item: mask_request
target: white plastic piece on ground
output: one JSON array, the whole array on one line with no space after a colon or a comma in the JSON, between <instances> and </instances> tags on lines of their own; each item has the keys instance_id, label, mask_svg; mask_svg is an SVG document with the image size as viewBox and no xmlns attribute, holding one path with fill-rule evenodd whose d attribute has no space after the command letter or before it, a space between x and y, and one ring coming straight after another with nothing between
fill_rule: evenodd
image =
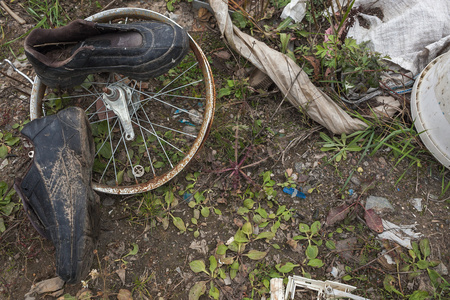
<instances>
[{"instance_id":1,"label":"white plastic piece on ground","mask_svg":"<svg viewBox=\"0 0 450 300\"><path fill-rule=\"evenodd\" d=\"M290 299L294 299L295 291L297 287L305 288L310 290L317 291L318 293L317 299L331 299L348 298L358 300L369 300L369 299L355 295L349 293L357 288L356 287L349 285L333 281L324 281L309 279L304 277L293 275L295 276L289 276L288 283L286 289L285 298L286 300Z\"/></svg>"},{"instance_id":2,"label":"white plastic piece on ground","mask_svg":"<svg viewBox=\"0 0 450 300\"><path fill-rule=\"evenodd\" d=\"M272 278L270 281L270 290L271 300L284 300L284 290L283 279L281 278Z\"/></svg>"},{"instance_id":3,"label":"white plastic piece on ground","mask_svg":"<svg viewBox=\"0 0 450 300\"><path fill-rule=\"evenodd\" d=\"M450 0L435 0L431 1L417 0L356 0L353 7L363 12L356 15L365 21L364 28L357 17L347 36L355 38L358 43L368 41L371 49L389 56L388 60L417 75L429 62L450 47ZM384 13L381 19L374 12L379 8ZM347 4L353 0L338 0L342 4Z\"/></svg>"},{"instance_id":4,"label":"white plastic piece on ground","mask_svg":"<svg viewBox=\"0 0 450 300\"><path fill-rule=\"evenodd\" d=\"M304 0L293 0L288 4L286 5L282 12L281 16L280 16L283 20L289 17L295 22L298 23L302 21L306 13L306 1Z\"/></svg>"},{"instance_id":5,"label":"white plastic piece on ground","mask_svg":"<svg viewBox=\"0 0 450 300\"><path fill-rule=\"evenodd\" d=\"M301 108L315 121L322 125L335 134L348 133L364 129L367 125L363 122L357 119L352 118L329 97L312 84L307 75L294 61L287 56L271 48L264 43L244 33L234 26L228 12L228 0L210 0L210 4L214 12L220 30L234 50L240 53L243 58L248 60L256 67L268 75L274 82L294 107Z\"/></svg>"},{"instance_id":6,"label":"white plastic piece on ground","mask_svg":"<svg viewBox=\"0 0 450 300\"><path fill-rule=\"evenodd\" d=\"M411 98L411 111L413 120L415 120L415 126L424 144L437 160L446 167L450 169L450 51L435 59L425 68L417 79L413 87Z\"/></svg>"},{"instance_id":7,"label":"white plastic piece on ground","mask_svg":"<svg viewBox=\"0 0 450 300\"><path fill-rule=\"evenodd\" d=\"M417 233L412 230L417 226L415 225L401 225L399 226L386 220L382 219L382 223L384 230L382 233L378 234L379 239L386 239L391 240L408 249L412 249L411 242L412 239L419 239L422 235L421 233Z\"/></svg>"}]
</instances>

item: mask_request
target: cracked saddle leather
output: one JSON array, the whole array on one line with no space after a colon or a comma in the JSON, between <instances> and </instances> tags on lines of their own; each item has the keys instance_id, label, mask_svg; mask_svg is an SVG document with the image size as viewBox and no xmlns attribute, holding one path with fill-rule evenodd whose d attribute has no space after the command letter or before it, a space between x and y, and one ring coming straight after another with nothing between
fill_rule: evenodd
<instances>
[{"instance_id":1,"label":"cracked saddle leather","mask_svg":"<svg viewBox=\"0 0 450 300\"><path fill-rule=\"evenodd\" d=\"M33 225L41 235L51 240L55 247L56 271L58 276L68 283L75 283L87 276L93 257L99 232L99 199L91 187L92 169L94 158L94 145L89 124L84 111L79 108L73 107L61 111L57 114L34 120L23 127L22 134L34 144L34 157L31 165L23 179L16 179L15 188L23 202L25 210Z\"/></svg>"}]
</instances>

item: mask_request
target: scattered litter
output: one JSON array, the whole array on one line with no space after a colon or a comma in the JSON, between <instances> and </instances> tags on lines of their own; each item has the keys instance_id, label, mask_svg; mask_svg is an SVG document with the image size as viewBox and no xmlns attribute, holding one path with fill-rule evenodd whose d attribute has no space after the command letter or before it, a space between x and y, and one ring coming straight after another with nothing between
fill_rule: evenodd
<instances>
[{"instance_id":1,"label":"scattered litter","mask_svg":"<svg viewBox=\"0 0 450 300\"><path fill-rule=\"evenodd\" d=\"M228 5L226 1L218 0L210 0L210 5L214 12L220 33L226 38L231 47L238 52L241 56L270 77L278 87L289 102L295 107L303 107L308 116L328 129L335 134L350 133L367 127L367 125L359 119L353 118L347 113L334 101L328 96L316 87L310 80L308 76L297 63L284 54L276 50L271 48L266 44L243 32L233 24L231 18L227 13L228 9Z\"/></svg>"},{"instance_id":2,"label":"scattered litter","mask_svg":"<svg viewBox=\"0 0 450 300\"><path fill-rule=\"evenodd\" d=\"M422 212L423 209L422 204L422 200L424 199L420 198L414 198L410 200L410 202L414 207L417 211Z\"/></svg>"},{"instance_id":3,"label":"scattered litter","mask_svg":"<svg viewBox=\"0 0 450 300\"><path fill-rule=\"evenodd\" d=\"M442 261L435 269L437 273L443 276L445 276L449 274L448 271L448 269L443 263Z\"/></svg>"},{"instance_id":4,"label":"scattered litter","mask_svg":"<svg viewBox=\"0 0 450 300\"><path fill-rule=\"evenodd\" d=\"M195 125L188 120L184 119L180 119L179 122L183 124L186 124L190 126L194 126L195 128Z\"/></svg>"},{"instance_id":5,"label":"scattered litter","mask_svg":"<svg viewBox=\"0 0 450 300\"><path fill-rule=\"evenodd\" d=\"M348 192L351 197L354 193L354 190L353 189L349 189Z\"/></svg>"},{"instance_id":6,"label":"scattered litter","mask_svg":"<svg viewBox=\"0 0 450 300\"><path fill-rule=\"evenodd\" d=\"M284 288L283 279L281 278L272 278L270 281L270 286L271 300L284 300Z\"/></svg>"},{"instance_id":7,"label":"scattered litter","mask_svg":"<svg viewBox=\"0 0 450 300\"><path fill-rule=\"evenodd\" d=\"M324 281L309 279L304 277L293 275L295 276L289 276L289 278L284 297L285 299L289 299L289 295L291 295L290 299L294 299L295 293L296 288L299 287L308 289L319 292L317 299L335 299L344 297L357 300L368 300L370 299L351 294L350 292L356 289L356 287L349 285L327 280L328 281ZM282 298L271 298L274 299L284 299ZM272 279L270 284L272 285ZM272 287L271 288L271 294L272 292Z\"/></svg>"},{"instance_id":8,"label":"scattered litter","mask_svg":"<svg viewBox=\"0 0 450 300\"><path fill-rule=\"evenodd\" d=\"M448 0L439 0L433 1L433 5L429 5L426 1L416 0L377 1L375 5L373 0L356 0L353 7L358 11L356 21L350 28L347 36L355 38L358 43L368 41L371 49L389 56L390 61L415 74L421 70L440 53L445 50L450 40L450 29L447 25L450 21ZM408 28L408 34L404 34L404 28ZM341 5L350 1L340 1ZM381 16L376 13L381 10Z\"/></svg>"},{"instance_id":9,"label":"scattered litter","mask_svg":"<svg viewBox=\"0 0 450 300\"><path fill-rule=\"evenodd\" d=\"M306 196L303 192L296 190L298 189L293 188L289 188L285 187L284 189L283 187L283 192L287 194L291 195L292 198L296 197L304 199L306 198Z\"/></svg>"},{"instance_id":10,"label":"scattered litter","mask_svg":"<svg viewBox=\"0 0 450 300\"><path fill-rule=\"evenodd\" d=\"M382 212L386 210L394 211L394 207L391 204L387 198L374 196L369 196L366 201L365 210L373 209L377 212Z\"/></svg>"},{"instance_id":11,"label":"scattered litter","mask_svg":"<svg viewBox=\"0 0 450 300\"><path fill-rule=\"evenodd\" d=\"M301 22L304 17L306 14L306 1L297 0L293 0L288 4L287 4L283 10L281 15L281 19L285 19L289 17L295 22L297 23Z\"/></svg>"},{"instance_id":12,"label":"scattered litter","mask_svg":"<svg viewBox=\"0 0 450 300\"><path fill-rule=\"evenodd\" d=\"M415 229L416 225L403 225L399 226L386 220L382 219L382 223L384 228L385 229L383 233L378 234L379 239L385 239L393 241L404 247L408 249L412 249L411 242L412 239L416 239L420 238L423 234L414 232L412 229Z\"/></svg>"},{"instance_id":13,"label":"scattered litter","mask_svg":"<svg viewBox=\"0 0 450 300\"><path fill-rule=\"evenodd\" d=\"M197 125L201 125L203 121L203 117L201 113L198 111L194 109L191 109L189 112L189 117L193 123Z\"/></svg>"}]
</instances>

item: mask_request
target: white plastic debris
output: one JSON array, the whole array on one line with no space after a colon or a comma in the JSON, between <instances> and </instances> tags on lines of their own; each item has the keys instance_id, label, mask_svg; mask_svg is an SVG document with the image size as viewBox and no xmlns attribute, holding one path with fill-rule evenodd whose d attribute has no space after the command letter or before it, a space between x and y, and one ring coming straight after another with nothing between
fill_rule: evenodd
<instances>
[{"instance_id":1,"label":"white plastic debris","mask_svg":"<svg viewBox=\"0 0 450 300\"><path fill-rule=\"evenodd\" d=\"M288 4L286 5L282 12L281 17L283 20L289 17L295 22L298 23L302 21L306 13L306 1L304 0L293 0Z\"/></svg>"},{"instance_id":2,"label":"white plastic debris","mask_svg":"<svg viewBox=\"0 0 450 300\"><path fill-rule=\"evenodd\" d=\"M450 0L435 0L431 2L420 0L356 0L353 7L359 10L354 24L349 30L347 36L355 38L358 43L365 41L369 42L368 46L373 50L390 56L390 61L415 74L419 73L430 61L448 49L450 40ZM347 4L353 0L338 0L343 5Z\"/></svg>"},{"instance_id":3,"label":"white plastic debris","mask_svg":"<svg viewBox=\"0 0 450 300\"><path fill-rule=\"evenodd\" d=\"M270 288L271 300L284 300L284 290L283 279L281 278L272 278L270 281Z\"/></svg>"},{"instance_id":4,"label":"white plastic debris","mask_svg":"<svg viewBox=\"0 0 450 300\"><path fill-rule=\"evenodd\" d=\"M294 299L295 293L296 288L299 287L309 289L318 292L317 300L324 299L331 299L348 298L358 300L368 300L370 299L351 294L350 292L356 289L356 287L349 285L327 280L327 281L314 280L299 276L289 276L289 280L286 288L285 297L286 300L289 299L289 295L291 295L290 299Z\"/></svg>"},{"instance_id":5,"label":"white plastic debris","mask_svg":"<svg viewBox=\"0 0 450 300\"><path fill-rule=\"evenodd\" d=\"M382 219L382 222L384 230L382 233L378 234L379 239L386 239L391 240L406 248L412 249L411 242L412 239L416 239L420 238L423 234L414 232L412 229L415 229L415 225L397 225L386 220Z\"/></svg>"}]
</instances>

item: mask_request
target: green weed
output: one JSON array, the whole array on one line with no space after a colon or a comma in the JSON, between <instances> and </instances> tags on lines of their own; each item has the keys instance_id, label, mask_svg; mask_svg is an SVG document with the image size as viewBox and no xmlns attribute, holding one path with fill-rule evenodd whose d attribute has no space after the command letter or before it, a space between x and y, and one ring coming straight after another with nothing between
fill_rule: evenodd
<instances>
[{"instance_id":1,"label":"green weed","mask_svg":"<svg viewBox=\"0 0 450 300\"><path fill-rule=\"evenodd\" d=\"M11 149L11 147L19 143L20 139L19 137L15 137L11 134L13 133L5 132L4 133L0 133L0 158L4 158L7 156Z\"/></svg>"},{"instance_id":2,"label":"green weed","mask_svg":"<svg viewBox=\"0 0 450 300\"><path fill-rule=\"evenodd\" d=\"M43 28L51 28L65 26L70 19L61 6L59 0L28 0L26 9L28 13L32 16L35 21L41 23Z\"/></svg>"},{"instance_id":3,"label":"green weed","mask_svg":"<svg viewBox=\"0 0 450 300\"><path fill-rule=\"evenodd\" d=\"M6 229L4 218L10 216L19 209L19 204L15 202L12 201L12 198L15 193L15 190L8 187L7 183L1 180L0 185L0 233L4 232Z\"/></svg>"}]
</instances>

